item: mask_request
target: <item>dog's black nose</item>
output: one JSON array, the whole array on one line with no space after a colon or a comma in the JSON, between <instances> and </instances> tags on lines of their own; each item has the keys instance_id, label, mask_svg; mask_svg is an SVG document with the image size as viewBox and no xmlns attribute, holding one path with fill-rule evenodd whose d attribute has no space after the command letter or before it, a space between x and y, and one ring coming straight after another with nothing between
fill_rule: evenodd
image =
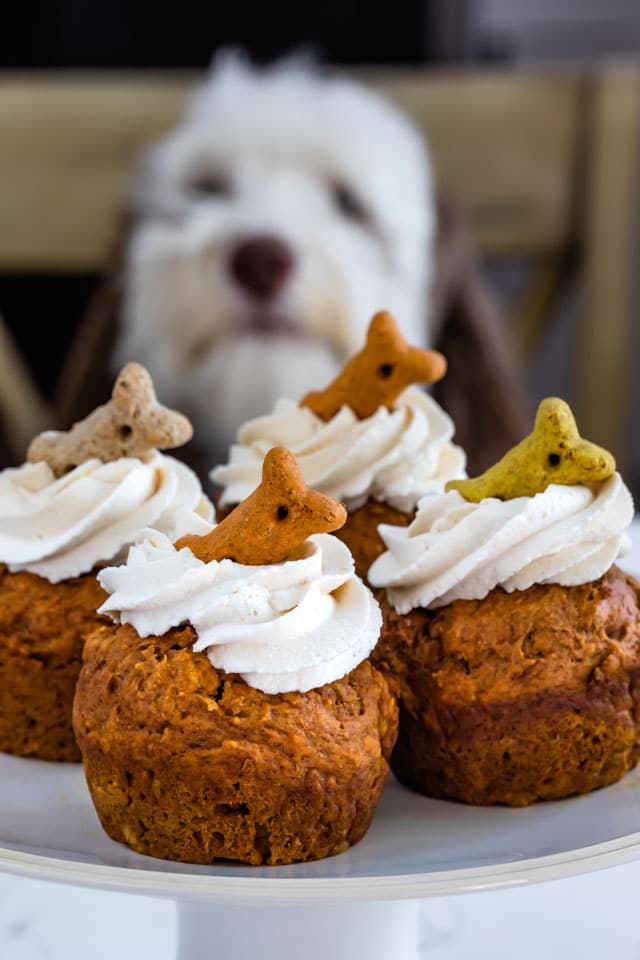
<instances>
[{"instance_id":1,"label":"dog's black nose","mask_svg":"<svg viewBox=\"0 0 640 960\"><path fill-rule=\"evenodd\" d=\"M294 256L289 247L275 236L261 235L249 237L241 241L232 252L229 261L229 268L235 280L243 290L256 299L265 300L273 298L281 289L294 265Z\"/></svg>"}]
</instances>

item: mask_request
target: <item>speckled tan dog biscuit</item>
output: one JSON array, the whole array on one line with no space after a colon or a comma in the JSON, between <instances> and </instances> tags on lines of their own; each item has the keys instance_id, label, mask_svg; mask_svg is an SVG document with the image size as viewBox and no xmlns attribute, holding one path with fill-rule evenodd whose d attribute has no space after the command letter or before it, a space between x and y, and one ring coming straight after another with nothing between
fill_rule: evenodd
<instances>
[{"instance_id":1,"label":"speckled tan dog biscuit","mask_svg":"<svg viewBox=\"0 0 640 960\"><path fill-rule=\"evenodd\" d=\"M325 390L308 393L302 400L300 405L308 407L322 419L328 422L344 405L349 406L360 419L370 417L381 405L390 408L402 391L411 384L425 384L437 382L445 375L447 366L446 359L438 352L410 346L403 337L393 316L386 310L374 315L369 326L366 343L363 349L350 360L335 380Z\"/></svg>"},{"instance_id":2,"label":"speckled tan dog biscuit","mask_svg":"<svg viewBox=\"0 0 640 960\"><path fill-rule=\"evenodd\" d=\"M207 563L214 560L231 559L241 564L264 565L282 562L312 534L332 532L338 529L345 523L347 514L343 505L309 488L305 482L294 456L284 448L272 448L264 459L261 485L210 532L203 536L192 535L183 538L176 543L176 548L188 547L200 559Z\"/></svg>"},{"instance_id":3,"label":"speckled tan dog biscuit","mask_svg":"<svg viewBox=\"0 0 640 960\"><path fill-rule=\"evenodd\" d=\"M542 493L551 484L570 485L602 481L615 473L616 465L613 456L602 448L581 438L571 410L566 402L557 398L547 398L539 404L533 432L508 452L500 461L477 478L449 481L445 490L457 489L466 500L477 503L486 498L492 497L505 500Z\"/></svg>"},{"instance_id":4,"label":"speckled tan dog biscuit","mask_svg":"<svg viewBox=\"0 0 640 960\"><path fill-rule=\"evenodd\" d=\"M190 440L193 432L191 424L186 417L160 404L157 400L152 380L146 369L138 363L131 362L124 367L117 378L110 402L97 408L87 418L74 424L69 431L46 431L32 441L27 456L29 462L46 461L57 476L61 476L80 464L94 457L107 463L124 457L138 457L150 451L175 448Z\"/></svg>"}]
</instances>

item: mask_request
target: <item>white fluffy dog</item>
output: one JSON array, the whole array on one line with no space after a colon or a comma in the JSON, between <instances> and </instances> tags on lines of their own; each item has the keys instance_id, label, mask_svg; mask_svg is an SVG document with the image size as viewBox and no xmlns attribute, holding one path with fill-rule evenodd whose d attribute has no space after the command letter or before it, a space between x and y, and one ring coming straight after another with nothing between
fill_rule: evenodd
<instances>
[{"instance_id":1,"label":"white fluffy dog","mask_svg":"<svg viewBox=\"0 0 640 960\"><path fill-rule=\"evenodd\" d=\"M195 94L184 122L145 156L134 190L134 228L127 256L121 326L114 356L114 370L131 358L145 363L152 373L163 401L188 412L209 455L223 456L237 426L247 418L268 411L278 396L298 397L305 391L323 386L361 344L371 313L383 307L395 312L410 342L428 341L427 298L435 217L430 170L422 138L395 108L349 79L325 76L297 62L284 62L265 70L255 69L235 54L218 57L204 86Z\"/></svg>"}]
</instances>

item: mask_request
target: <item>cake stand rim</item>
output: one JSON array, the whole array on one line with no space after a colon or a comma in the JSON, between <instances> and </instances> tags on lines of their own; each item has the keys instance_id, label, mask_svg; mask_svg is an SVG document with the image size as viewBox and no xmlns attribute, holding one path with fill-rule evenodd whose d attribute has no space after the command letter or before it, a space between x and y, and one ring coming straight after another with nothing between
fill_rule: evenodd
<instances>
[{"instance_id":1,"label":"cake stand rim","mask_svg":"<svg viewBox=\"0 0 640 960\"><path fill-rule=\"evenodd\" d=\"M169 870L150 870L50 857L0 846L0 871L46 881L188 902L208 902L261 905L300 903L336 904L351 901L390 901L479 892L555 880L624 864L640 858L640 831L622 837L556 854L481 866L408 874L394 874L364 877L279 878L173 873Z\"/></svg>"}]
</instances>

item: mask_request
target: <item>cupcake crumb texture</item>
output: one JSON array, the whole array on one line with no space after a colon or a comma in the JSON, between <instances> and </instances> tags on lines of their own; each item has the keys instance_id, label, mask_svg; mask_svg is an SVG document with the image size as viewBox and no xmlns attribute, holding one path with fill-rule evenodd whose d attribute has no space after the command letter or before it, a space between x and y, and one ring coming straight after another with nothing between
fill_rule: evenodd
<instances>
[{"instance_id":1,"label":"cupcake crumb texture","mask_svg":"<svg viewBox=\"0 0 640 960\"><path fill-rule=\"evenodd\" d=\"M2 693L2 708L0 712L0 752L52 761L77 761L81 759L71 724L72 706L76 683L80 669L85 635L106 619L98 617L95 610L107 597L92 573L56 584L29 572L9 573L4 565L0 565L0 604L2 608L2 620L0 624L0 689Z\"/></svg>"},{"instance_id":2,"label":"cupcake crumb texture","mask_svg":"<svg viewBox=\"0 0 640 960\"><path fill-rule=\"evenodd\" d=\"M433 612L419 609L400 617L378 592L386 616L381 638L372 661L390 677L401 700L400 732L391 765L402 782L424 794L478 804L526 805L540 799L553 799L584 793L615 782L636 765L640 754L640 586L615 567L597 581L573 587L537 584L526 591L508 594L498 587L482 600L458 600Z\"/></svg>"},{"instance_id":3,"label":"cupcake crumb texture","mask_svg":"<svg viewBox=\"0 0 640 960\"><path fill-rule=\"evenodd\" d=\"M387 778L387 761L397 732L397 709L383 676L365 661L344 678L304 694L267 695L247 685L239 676L213 668L205 654L191 652L196 633L187 626L141 641L131 626L106 626L89 637L74 707L74 726L83 753L87 782L106 833L143 854L178 861L208 864L221 857L250 864L283 864L318 859L344 851L365 834Z\"/></svg>"}]
</instances>

